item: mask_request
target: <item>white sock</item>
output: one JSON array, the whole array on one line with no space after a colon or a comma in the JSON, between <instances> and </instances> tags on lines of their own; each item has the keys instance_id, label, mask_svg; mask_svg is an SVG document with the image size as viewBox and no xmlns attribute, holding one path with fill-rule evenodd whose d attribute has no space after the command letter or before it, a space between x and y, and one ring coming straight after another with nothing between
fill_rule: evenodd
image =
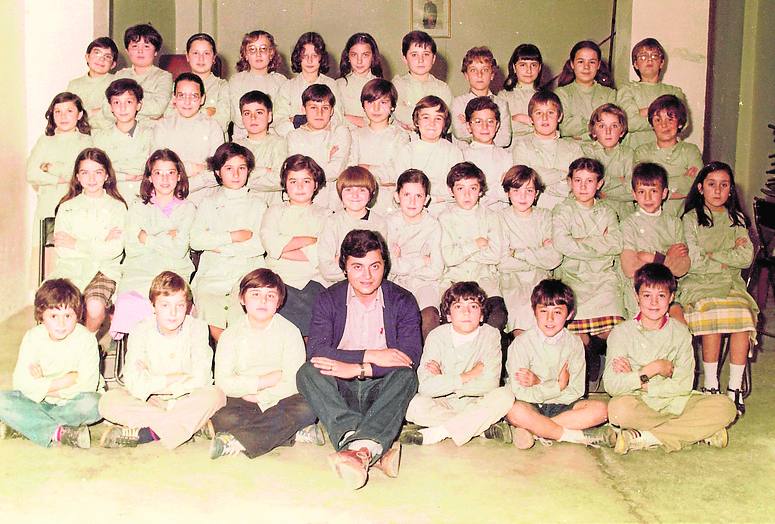
<instances>
[{"instance_id":1,"label":"white sock","mask_svg":"<svg viewBox=\"0 0 775 524\"><path fill-rule=\"evenodd\" d=\"M418 431L423 435L423 445L430 445L438 443L445 439L450 437L449 432L442 426L432 427L424 428Z\"/></svg>"},{"instance_id":2,"label":"white sock","mask_svg":"<svg viewBox=\"0 0 775 524\"><path fill-rule=\"evenodd\" d=\"M640 431L640 436L641 434L640 440L644 442L647 446L661 446L662 442L656 438L654 434L649 431Z\"/></svg>"},{"instance_id":3,"label":"white sock","mask_svg":"<svg viewBox=\"0 0 775 524\"><path fill-rule=\"evenodd\" d=\"M348 446L348 450L358 450L362 448L366 448L370 453L372 457L377 457L381 455L383 450L382 446L378 443L372 440L364 439L360 439L351 442Z\"/></svg>"},{"instance_id":4,"label":"white sock","mask_svg":"<svg viewBox=\"0 0 775 524\"><path fill-rule=\"evenodd\" d=\"M728 389L734 389L738 390L742 388L742 384L743 376L745 369L746 365L739 365L730 363L729 368L730 369L729 376Z\"/></svg>"},{"instance_id":5,"label":"white sock","mask_svg":"<svg viewBox=\"0 0 775 524\"><path fill-rule=\"evenodd\" d=\"M713 388L718 389L719 385L717 373L718 369L718 362L703 362L704 386L707 390Z\"/></svg>"},{"instance_id":6,"label":"white sock","mask_svg":"<svg viewBox=\"0 0 775 524\"><path fill-rule=\"evenodd\" d=\"M563 432L561 436L557 441L564 442L579 443L583 442L584 438L583 432L582 430L563 428Z\"/></svg>"}]
</instances>

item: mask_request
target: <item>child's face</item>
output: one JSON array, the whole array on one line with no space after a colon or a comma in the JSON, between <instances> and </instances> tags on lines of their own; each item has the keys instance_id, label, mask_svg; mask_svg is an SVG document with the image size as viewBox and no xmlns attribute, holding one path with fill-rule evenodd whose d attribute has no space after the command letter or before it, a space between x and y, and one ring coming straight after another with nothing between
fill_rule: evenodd
<instances>
[{"instance_id":1,"label":"child's face","mask_svg":"<svg viewBox=\"0 0 775 524\"><path fill-rule=\"evenodd\" d=\"M641 48L637 54L633 67L640 72L641 79L647 81L657 81L662 68L664 64L664 58L658 49L648 48Z\"/></svg>"},{"instance_id":2,"label":"child's face","mask_svg":"<svg viewBox=\"0 0 775 524\"><path fill-rule=\"evenodd\" d=\"M186 118L190 118L196 115L201 107L204 103L204 98L201 94L201 90L199 84L193 81L178 81L173 100L173 104L180 116Z\"/></svg>"},{"instance_id":3,"label":"child's face","mask_svg":"<svg viewBox=\"0 0 775 524\"><path fill-rule=\"evenodd\" d=\"M368 188L360 186L355 186L351 187L346 187L342 189L341 200L345 209L352 212L360 212L364 210L371 199L371 194Z\"/></svg>"},{"instance_id":4,"label":"child's face","mask_svg":"<svg viewBox=\"0 0 775 524\"><path fill-rule=\"evenodd\" d=\"M249 135L260 135L266 133L272 120L272 112L267 110L265 106L257 102L252 102L243 105L241 112L243 124Z\"/></svg>"},{"instance_id":5,"label":"child's face","mask_svg":"<svg viewBox=\"0 0 775 524\"><path fill-rule=\"evenodd\" d=\"M314 130L319 130L326 129L330 122L333 112L333 108L329 102L324 100L320 101L309 100L304 106L304 109L307 120L307 126Z\"/></svg>"},{"instance_id":6,"label":"child's face","mask_svg":"<svg viewBox=\"0 0 775 524\"><path fill-rule=\"evenodd\" d=\"M647 185L640 183L636 184L636 188L633 192L634 197L639 207L649 213L654 213L659 210L664 200L668 195L668 189L662 187L661 183L658 182L653 185Z\"/></svg>"},{"instance_id":7,"label":"child's face","mask_svg":"<svg viewBox=\"0 0 775 524\"><path fill-rule=\"evenodd\" d=\"M235 190L244 187L247 181L249 173L247 160L242 156L234 156L226 161L219 171L219 175L221 179L223 187Z\"/></svg>"},{"instance_id":8,"label":"child's face","mask_svg":"<svg viewBox=\"0 0 775 524\"><path fill-rule=\"evenodd\" d=\"M519 84L532 86L535 81L538 77L541 71L541 64L535 60L529 60L519 59L514 65L515 72Z\"/></svg>"},{"instance_id":9,"label":"child's face","mask_svg":"<svg viewBox=\"0 0 775 524\"><path fill-rule=\"evenodd\" d=\"M546 138L554 138L557 131L561 116L559 109L554 103L550 102L535 104L532 113L529 115L533 124L536 135Z\"/></svg>"},{"instance_id":10,"label":"child's face","mask_svg":"<svg viewBox=\"0 0 775 524\"><path fill-rule=\"evenodd\" d=\"M454 182L452 189L452 193L457 205L466 210L474 208L478 202L481 195L481 186L479 180L476 178L464 178Z\"/></svg>"},{"instance_id":11,"label":"child's face","mask_svg":"<svg viewBox=\"0 0 775 524\"><path fill-rule=\"evenodd\" d=\"M677 118L666 110L661 110L653 115L652 124L657 140L661 142L669 142L677 139L678 131L679 124Z\"/></svg>"},{"instance_id":12,"label":"child's face","mask_svg":"<svg viewBox=\"0 0 775 524\"><path fill-rule=\"evenodd\" d=\"M616 115L609 113L601 113L599 119L594 125L594 139L606 149L611 149L617 146L623 134L623 127Z\"/></svg>"},{"instance_id":13,"label":"child's face","mask_svg":"<svg viewBox=\"0 0 775 524\"><path fill-rule=\"evenodd\" d=\"M111 112L119 123L125 124L134 122L141 106L133 92L129 91L110 97L110 106Z\"/></svg>"},{"instance_id":14,"label":"child's face","mask_svg":"<svg viewBox=\"0 0 775 524\"><path fill-rule=\"evenodd\" d=\"M419 111L417 117L417 126L420 136L423 141L434 142L438 141L444 131L445 125L445 117L439 105L438 107L424 108Z\"/></svg>"},{"instance_id":15,"label":"child's face","mask_svg":"<svg viewBox=\"0 0 775 524\"><path fill-rule=\"evenodd\" d=\"M602 187L604 180L598 180L598 174L584 169L576 169L569 178L570 186L572 192L577 202L583 205L591 206L594 202L596 192Z\"/></svg>"},{"instance_id":16,"label":"child's face","mask_svg":"<svg viewBox=\"0 0 775 524\"><path fill-rule=\"evenodd\" d=\"M186 58L191 68L192 72L201 75L210 73L214 64L215 56L213 49L209 42L202 40L197 40L192 43L186 56Z\"/></svg>"},{"instance_id":17,"label":"child's face","mask_svg":"<svg viewBox=\"0 0 775 524\"><path fill-rule=\"evenodd\" d=\"M571 67L574 73L576 82L583 85L591 85L594 81L600 66L600 61L595 50L587 48L582 48L577 51L573 60L571 63Z\"/></svg>"},{"instance_id":18,"label":"child's face","mask_svg":"<svg viewBox=\"0 0 775 524\"><path fill-rule=\"evenodd\" d=\"M371 123L378 124L386 122L389 118L392 112L392 104L389 96L385 96L373 101L364 101L363 105L364 111L368 119Z\"/></svg>"},{"instance_id":19,"label":"child's face","mask_svg":"<svg viewBox=\"0 0 775 524\"><path fill-rule=\"evenodd\" d=\"M427 193L421 183L412 182L403 184L397 193L397 197L400 209L405 218L412 219L421 214L424 208L427 198Z\"/></svg>"},{"instance_id":20,"label":"child's face","mask_svg":"<svg viewBox=\"0 0 775 524\"><path fill-rule=\"evenodd\" d=\"M279 294L276 288L272 287L262 287L258 288L248 288L240 298L241 304L245 307L246 313L251 324L257 327L265 327L271 321L279 306Z\"/></svg>"},{"instance_id":21,"label":"child's face","mask_svg":"<svg viewBox=\"0 0 775 524\"><path fill-rule=\"evenodd\" d=\"M67 101L55 104L53 111L53 119L56 127L56 131L62 133L69 132L76 128L78 122L83 116L83 112L79 111L74 101Z\"/></svg>"},{"instance_id":22,"label":"child's face","mask_svg":"<svg viewBox=\"0 0 775 524\"><path fill-rule=\"evenodd\" d=\"M157 53L157 49L150 43L143 38L141 38L135 42L130 42L127 48L127 53L132 64L137 67L144 68L151 66Z\"/></svg>"},{"instance_id":23,"label":"child's face","mask_svg":"<svg viewBox=\"0 0 775 524\"><path fill-rule=\"evenodd\" d=\"M717 170L709 173L700 185L698 183L698 190L703 196L706 205L713 211L724 211L726 202L729 198L731 190L731 180L729 174L725 171L721 170Z\"/></svg>"},{"instance_id":24,"label":"child's face","mask_svg":"<svg viewBox=\"0 0 775 524\"><path fill-rule=\"evenodd\" d=\"M301 68L303 73L318 75L321 60L321 56L315 49L314 44L305 44L303 50L301 57Z\"/></svg>"},{"instance_id":25,"label":"child's face","mask_svg":"<svg viewBox=\"0 0 775 524\"><path fill-rule=\"evenodd\" d=\"M484 96L489 92L490 84L494 78L495 75L491 63L477 60L469 64L464 75L469 84L471 91L480 96Z\"/></svg>"},{"instance_id":26,"label":"child's face","mask_svg":"<svg viewBox=\"0 0 775 524\"><path fill-rule=\"evenodd\" d=\"M170 335L176 333L183 323L187 314L189 306L185 292L181 291L166 295L163 294L156 297L153 306L158 329L164 335Z\"/></svg>"},{"instance_id":27,"label":"child's face","mask_svg":"<svg viewBox=\"0 0 775 524\"><path fill-rule=\"evenodd\" d=\"M414 43L409 46L406 54L403 58L403 60L412 74L420 76L430 73L432 67L436 59L436 55L432 52L430 47L424 47L418 44Z\"/></svg>"},{"instance_id":28,"label":"child's face","mask_svg":"<svg viewBox=\"0 0 775 524\"><path fill-rule=\"evenodd\" d=\"M173 195L180 177L176 164L174 162L165 160L157 160L152 167L150 178L153 186L156 197L169 197Z\"/></svg>"},{"instance_id":29,"label":"child's face","mask_svg":"<svg viewBox=\"0 0 775 524\"><path fill-rule=\"evenodd\" d=\"M373 53L370 45L365 43L357 43L351 47L348 53L348 56L351 66L353 72L359 75L365 75L370 70L373 57Z\"/></svg>"},{"instance_id":30,"label":"child's face","mask_svg":"<svg viewBox=\"0 0 775 524\"><path fill-rule=\"evenodd\" d=\"M106 48L94 47L86 56L87 65L90 71L100 76L107 74L112 68L116 66L115 57L113 55L111 50Z\"/></svg>"},{"instance_id":31,"label":"child's face","mask_svg":"<svg viewBox=\"0 0 775 524\"><path fill-rule=\"evenodd\" d=\"M311 202L315 191L317 189L317 185L311 173L305 169L298 171L288 171L286 179L286 192L291 202L295 204L306 204Z\"/></svg>"},{"instance_id":32,"label":"child's face","mask_svg":"<svg viewBox=\"0 0 775 524\"><path fill-rule=\"evenodd\" d=\"M478 111L474 111L471 115L471 119L467 122L467 126L475 142L486 144L492 144L500 126L500 124L493 110L489 109L485 109Z\"/></svg>"},{"instance_id":33,"label":"child's face","mask_svg":"<svg viewBox=\"0 0 775 524\"><path fill-rule=\"evenodd\" d=\"M513 208L518 212L523 213L531 209L535 202L537 196L537 192L533 181L529 180L521 185L519 188L510 188L508 192L508 197Z\"/></svg>"},{"instance_id":34,"label":"child's face","mask_svg":"<svg viewBox=\"0 0 775 524\"><path fill-rule=\"evenodd\" d=\"M64 339L72 333L79 320L73 308L72 307L61 307L50 308L45 310L42 315L42 322L46 328L50 339L54 341L59 341Z\"/></svg>"},{"instance_id":35,"label":"child's face","mask_svg":"<svg viewBox=\"0 0 775 524\"><path fill-rule=\"evenodd\" d=\"M446 320L451 323L453 328L457 333L464 334L469 334L476 330L481 324L483 320L483 309L480 303L476 299L467 298L458 300L452 303Z\"/></svg>"},{"instance_id":36,"label":"child's face","mask_svg":"<svg viewBox=\"0 0 775 524\"><path fill-rule=\"evenodd\" d=\"M83 193L87 196L97 196L102 194L103 188L108 175L105 169L101 164L89 159L85 159L80 162L78 170L76 174L77 179L83 189Z\"/></svg>"},{"instance_id":37,"label":"child's face","mask_svg":"<svg viewBox=\"0 0 775 524\"><path fill-rule=\"evenodd\" d=\"M534 309L535 316L537 325L541 332L547 337L552 337L561 331L564 327L570 313L566 305L562 304L558 305L553 305L537 304Z\"/></svg>"},{"instance_id":38,"label":"child's face","mask_svg":"<svg viewBox=\"0 0 775 524\"><path fill-rule=\"evenodd\" d=\"M247 60L251 71L267 72L270 63L273 57L275 52L269 40L265 36L261 36L255 41L248 44L245 50L245 57Z\"/></svg>"},{"instance_id":39,"label":"child's face","mask_svg":"<svg viewBox=\"0 0 775 524\"><path fill-rule=\"evenodd\" d=\"M667 313L674 296L666 287L649 285L643 284L640 288L637 294L637 298L641 314L646 319L654 323L660 322Z\"/></svg>"}]
</instances>

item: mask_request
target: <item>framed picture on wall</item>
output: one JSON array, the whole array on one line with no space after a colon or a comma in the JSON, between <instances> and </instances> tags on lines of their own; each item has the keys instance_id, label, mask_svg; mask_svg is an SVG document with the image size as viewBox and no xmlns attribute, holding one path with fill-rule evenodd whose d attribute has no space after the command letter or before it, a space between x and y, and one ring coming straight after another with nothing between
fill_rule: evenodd
<instances>
[{"instance_id":1,"label":"framed picture on wall","mask_svg":"<svg viewBox=\"0 0 775 524\"><path fill-rule=\"evenodd\" d=\"M410 0L410 6L411 30L417 30L424 31L434 38L451 38L451 0Z\"/></svg>"}]
</instances>

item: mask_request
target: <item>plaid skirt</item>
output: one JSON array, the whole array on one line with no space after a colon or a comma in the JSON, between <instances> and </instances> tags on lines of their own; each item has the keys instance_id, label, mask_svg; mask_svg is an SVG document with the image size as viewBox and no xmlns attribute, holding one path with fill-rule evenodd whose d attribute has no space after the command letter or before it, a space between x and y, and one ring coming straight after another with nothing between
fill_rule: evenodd
<instances>
[{"instance_id":1,"label":"plaid skirt","mask_svg":"<svg viewBox=\"0 0 775 524\"><path fill-rule=\"evenodd\" d=\"M701 335L725 333L749 332L752 345L756 343L757 332L755 315L751 310L749 300L740 291L733 289L728 297L722 298L706 298L685 307L685 317L692 335Z\"/></svg>"},{"instance_id":2,"label":"plaid skirt","mask_svg":"<svg viewBox=\"0 0 775 524\"><path fill-rule=\"evenodd\" d=\"M591 335L596 335L610 330L618 324L624 321L624 318L620 316L605 316L593 318L574 320L568 323L567 327L570 331L578 334L585 333Z\"/></svg>"},{"instance_id":3,"label":"plaid skirt","mask_svg":"<svg viewBox=\"0 0 775 524\"><path fill-rule=\"evenodd\" d=\"M111 305L111 299L116 289L116 282L108 278L101 272L97 272L97 273L85 288L83 292L83 296L84 302L92 298L97 298L104 302L105 306L108 307Z\"/></svg>"}]
</instances>

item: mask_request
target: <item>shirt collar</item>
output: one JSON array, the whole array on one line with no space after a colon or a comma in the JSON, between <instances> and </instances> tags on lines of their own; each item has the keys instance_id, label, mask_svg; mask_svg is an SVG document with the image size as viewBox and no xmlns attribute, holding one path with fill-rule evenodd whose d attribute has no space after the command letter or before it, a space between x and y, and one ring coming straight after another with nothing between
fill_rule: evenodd
<instances>
[{"instance_id":1,"label":"shirt collar","mask_svg":"<svg viewBox=\"0 0 775 524\"><path fill-rule=\"evenodd\" d=\"M558 332L558 333L551 337L546 336L540 329L537 329L538 335L541 341L549 345L555 345L561 342L565 335L566 329L564 328Z\"/></svg>"},{"instance_id":2,"label":"shirt collar","mask_svg":"<svg viewBox=\"0 0 775 524\"><path fill-rule=\"evenodd\" d=\"M154 205L156 205L165 216L169 217L175 209L183 203L183 200L174 197L169 203L164 206L157 205L155 196L151 196L150 202Z\"/></svg>"},{"instance_id":3,"label":"shirt collar","mask_svg":"<svg viewBox=\"0 0 775 524\"><path fill-rule=\"evenodd\" d=\"M368 304L364 304L358 300L353 287L348 282L347 295L347 300L346 304L348 308L352 305L353 301L357 301L363 309L370 310L378 306L384 308L384 299L382 290L381 285L378 289L374 301Z\"/></svg>"},{"instance_id":4,"label":"shirt collar","mask_svg":"<svg viewBox=\"0 0 775 524\"><path fill-rule=\"evenodd\" d=\"M662 206L660 206L656 212L650 213L644 210L642 207L638 206L638 211L644 215L653 217L657 217L661 216L662 212Z\"/></svg>"},{"instance_id":5,"label":"shirt collar","mask_svg":"<svg viewBox=\"0 0 775 524\"><path fill-rule=\"evenodd\" d=\"M663 329L668 322L669 318L669 314L667 312L663 317L661 321L658 329L660 330ZM643 325L641 321L642 316L642 312L639 312L634 318L634 319L638 326L642 329L646 329Z\"/></svg>"}]
</instances>

